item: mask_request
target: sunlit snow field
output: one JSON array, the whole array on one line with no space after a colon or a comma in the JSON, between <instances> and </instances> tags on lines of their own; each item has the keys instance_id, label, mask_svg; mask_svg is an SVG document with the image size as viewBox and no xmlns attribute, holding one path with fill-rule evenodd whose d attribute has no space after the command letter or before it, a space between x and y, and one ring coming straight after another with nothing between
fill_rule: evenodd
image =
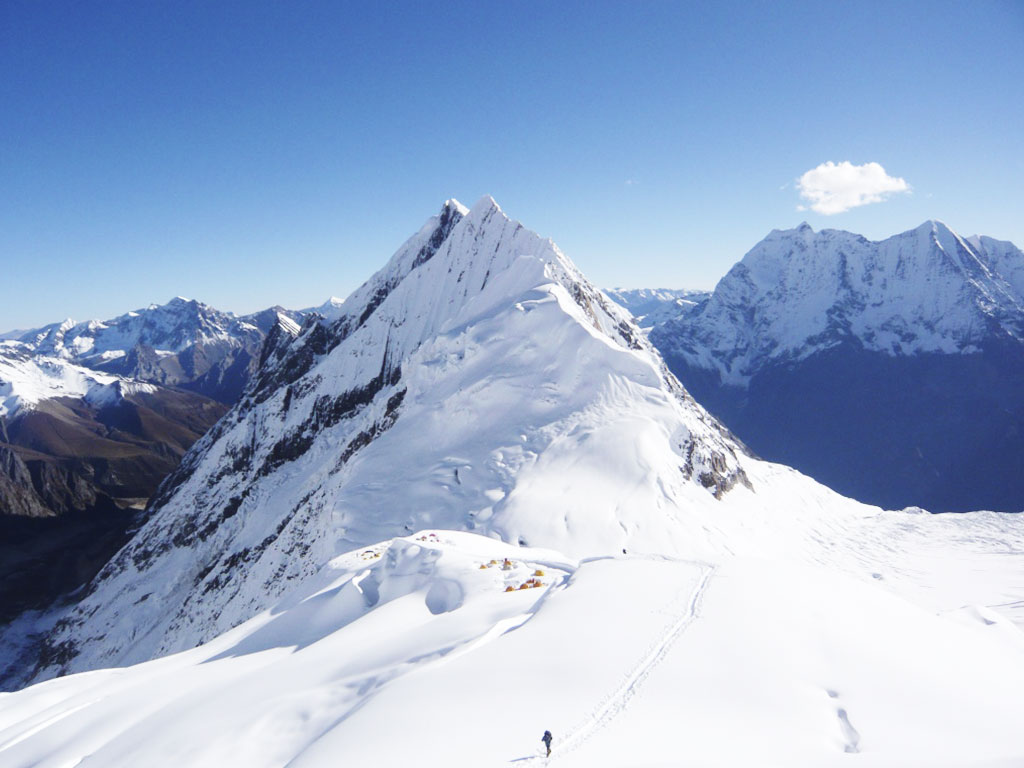
<instances>
[{"instance_id":1,"label":"sunlit snow field","mask_svg":"<svg viewBox=\"0 0 1024 768\"><path fill-rule=\"evenodd\" d=\"M1019 713L1024 702L1024 633L1007 618L1006 598L1024 593L1024 533L1018 517L986 514L946 517L894 512L844 521L846 542L822 541L816 563L796 561L779 546L705 562L638 553L576 562L550 551L514 547L467 533L425 532L339 556L315 579L273 609L198 649L127 668L78 674L0 697L0 764L6 768L92 766L328 766L348 764L467 766L541 764L543 730L555 733L552 766L682 765L946 765L1012 766L1024 759ZM723 522L743 542L741 511ZM822 535L794 520L790 533ZM754 525L749 544L763 538Z\"/></svg>"}]
</instances>

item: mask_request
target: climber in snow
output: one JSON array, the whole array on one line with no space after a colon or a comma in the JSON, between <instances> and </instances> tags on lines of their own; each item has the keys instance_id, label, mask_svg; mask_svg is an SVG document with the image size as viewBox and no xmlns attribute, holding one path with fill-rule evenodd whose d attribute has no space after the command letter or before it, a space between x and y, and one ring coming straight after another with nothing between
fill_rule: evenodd
<instances>
[{"instance_id":1,"label":"climber in snow","mask_svg":"<svg viewBox=\"0 0 1024 768\"><path fill-rule=\"evenodd\" d=\"M549 730L545 730L542 740L547 748L546 756L550 757L551 753L551 743L553 738L551 733Z\"/></svg>"}]
</instances>

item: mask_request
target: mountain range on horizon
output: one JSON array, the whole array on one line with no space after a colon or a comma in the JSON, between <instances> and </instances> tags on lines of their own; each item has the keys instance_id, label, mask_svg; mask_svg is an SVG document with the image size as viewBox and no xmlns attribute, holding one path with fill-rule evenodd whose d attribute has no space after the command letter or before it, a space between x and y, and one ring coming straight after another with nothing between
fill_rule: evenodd
<instances>
[{"instance_id":1,"label":"mountain range on horizon","mask_svg":"<svg viewBox=\"0 0 1024 768\"><path fill-rule=\"evenodd\" d=\"M348 299L300 322L278 312L240 399L192 447L151 499L128 543L75 595L0 626L0 673L9 694L0 697L0 762L12 765L169 765L327 766L339 759L438 765L541 761L519 746L549 728L556 734L554 758L569 766L664 762L672 757L657 734L670 722L691 761L835 766L859 752L866 765L1012 760L1021 750L1015 718L1024 684L1019 595L1024 586L1024 517L986 513L951 516L884 510L846 498L798 471L757 458L682 386L628 312L591 284L562 252L484 198L469 209L451 199ZM461 737L439 747L436 736L455 727ZM714 296L683 310L697 314Z\"/></svg>"},{"instance_id":2,"label":"mountain range on horizon","mask_svg":"<svg viewBox=\"0 0 1024 768\"><path fill-rule=\"evenodd\" d=\"M668 289L608 289L604 294L629 310L688 390L761 456L794 466L849 496L890 508L921 506L933 511L985 508L1018 512L1024 494L1015 470L1022 459L1020 331L1024 257L1012 244L978 236L963 239L938 221L878 243L836 229L815 233L808 225L770 233L711 291ZM0 593L0 617L43 605L86 581L123 545L160 482L174 470L184 452L242 395L260 364L267 334L294 334L312 313L333 322L346 313L345 300L332 297L322 305L301 310L275 308L239 317L182 296L105 321L63 322L7 334L0 344L0 492L4 589ZM871 420L852 402L873 403Z\"/></svg>"},{"instance_id":3,"label":"mountain range on horizon","mask_svg":"<svg viewBox=\"0 0 1024 768\"><path fill-rule=\"evenodd\" d=\"M978 236L964 239L939 222L930 222L877 244L838 229L815 233L808 225L770 233L711 292L680 289L613 289L604 293L629 311L689 390L761 456L792 465L849 496L891 508L922 506L933 511L985 508L1016 512L1023 492L1015 486L1019 448L1018 368L1024 257L1012 244ZM106 321L62 322L6 335L0 346L0 490L5 592L0 596L3 617L41 606L90 579L144 519L141 510L184 453L239 398L278 344L289 341L314 313L329 325L352 308L339 298L302 310L269 309L239 318L194 300L177 297ZM873 423L849 402L871 402L879 415ZM970 449L983 465L962 458Z\"/></svg>"}]
</instances>

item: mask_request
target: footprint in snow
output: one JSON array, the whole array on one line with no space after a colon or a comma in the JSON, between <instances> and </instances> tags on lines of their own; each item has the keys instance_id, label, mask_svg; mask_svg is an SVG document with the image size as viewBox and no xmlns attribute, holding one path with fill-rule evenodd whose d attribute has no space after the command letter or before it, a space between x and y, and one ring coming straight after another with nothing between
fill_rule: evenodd
<instances>
[{"instance_id":1,"label":"footprint in snow","mask_svg":"<svg viewBox=\"0 0 1024 768\"><path fill-rule=\"evenodd\" d=\"M859 745L860 737L859 733L850 722L848 714L845 708L839 706L835 712L839 721L840 729L844 742L844 753L859 753ZM839 695L837 691L831 690L827 690L828 697L838 701Z\"/></svg>"}]
</instances>

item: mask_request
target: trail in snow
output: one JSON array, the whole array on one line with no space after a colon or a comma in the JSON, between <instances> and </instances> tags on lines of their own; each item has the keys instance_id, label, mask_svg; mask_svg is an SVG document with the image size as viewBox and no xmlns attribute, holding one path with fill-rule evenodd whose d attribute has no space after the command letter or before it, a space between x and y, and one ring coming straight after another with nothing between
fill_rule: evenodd
<instances>
[{"instance_id":1,"label":"trail in snow","mask_svg":"<svg viewBox=\"0 0 1024 768\"><path fill-rule=\"evenodd\" d=\"M577 749L624 711L657 665L667 654L673 645L696 618L707 586L716 569L714 565L681 559L680 563L698 565L702 570L701 578L691 593L685 609L661 637L641 659L617 689L598 706L596 710L562 736L558 737L550 757L562 756ZM542 754L510 761L525 766L536 765L547 760Z\"/></svg>"}]
</instances>

